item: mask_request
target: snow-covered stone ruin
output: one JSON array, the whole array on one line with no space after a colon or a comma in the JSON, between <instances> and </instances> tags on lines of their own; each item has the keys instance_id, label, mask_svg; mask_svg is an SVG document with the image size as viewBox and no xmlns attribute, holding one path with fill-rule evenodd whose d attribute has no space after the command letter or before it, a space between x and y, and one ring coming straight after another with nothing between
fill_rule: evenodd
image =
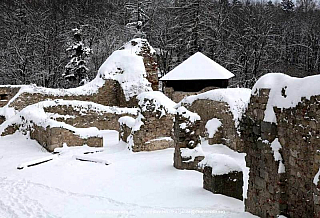
<instances>
[{"instance_id":1,"label":"snow-covered stone ruin","mask_svg":"<svg viewBox=\"0 0 320 218\"><path fill-rule=\"evenodd\" d=\"M141 152L161 150L170 152L171 169L179 175L191 173L203 173L203 188L216 194L220 194L235 198L237 202L245 202L245 210L260 217L276 217L280 215L291 217L319 217L320 209L320 76L315 76L298 79L281 74L268 74L259 79L252 90L244 88L216 88L214 84L226 86L232 75L223 68L222 75L214 71L214 77L209 77L208 87L190 92L179 91L171 94L165 86L165 94L159 90L158 71L155 51L145 39L133 39L116 51L102 64L94 80L80 87L68 89L50 89L31 85L13 86L0 86L0 137L6 136L19 132L35 140L49 152L61 152L83 147L91 152L92 147L99 147L101 153L108 149L108 140L104 137L105 131L112 130L117 134L117 149L124 147L125 152L121 158L125 159L127 154L144 155L157 154L157 152ZM217 66L211 60L199 53L195 56L206 62L208 66ZM184 84L167 78L166 83L180 89ZM177 72L181 75L181 69L196 68L195 58ZM91 161L109 165L109 161L92 158ZM221 75L223 81L215 82ZM44 161L55 159L51 156ZM20 169L24 169L27 165L21 165ZM87 160L82 156L79 160ZM195 78L189 77L190 82Z\"/></svg>"},{"instance_id":2,"label":"snow-covered stone ruin","mask_svg":"<svg viewBox=\"0 0 320 218\"><path fill-rule=\"evenodd\" d=\"M262 77L256 84L252 90L252 94L248 108L241 122L241 137L244 142L244 151L247 153L246 160L247 165L250 169L249 179L248 196L245 202L246 210L261 217L275 217L280 214L289 217L319 217L320 211L319 175L320 159L319 153L320 149L320 76L313 76L300 79L287 76L283 74L269 74Z\"/></svg>"}]
</instances>

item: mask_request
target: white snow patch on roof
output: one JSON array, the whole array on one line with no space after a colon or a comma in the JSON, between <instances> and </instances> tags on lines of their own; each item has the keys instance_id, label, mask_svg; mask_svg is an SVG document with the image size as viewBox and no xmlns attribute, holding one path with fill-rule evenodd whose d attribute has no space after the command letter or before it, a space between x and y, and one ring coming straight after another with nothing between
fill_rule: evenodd
<instances>
[{"instance_id":1,"label":"white snow patch on roof","mask_svg":"<svg viewBox=\"0 0 320 218\"><path fill-rule=\"evenodd\" d=\"M203 167L208 166L212 167L212 175L220 175L227 174L234 171L242 171L242 170L238 163L231 157L227 155L223 154L208 154L210 155L206 155L204 159L198 164L201 168L205 168Z\"/></svg>"},{"instance_id":2,"label":"white snow patch on roof","mask_svg":"<svg viewBox=\"0 0 320 218\"><path fill-rule=\"evenodd\" d=\"M320 75L311 76L303 78L299 78L291 77L287 75L279 73L273 73L271 74L267 74L263 76L257 81L252 90L252 95L257 95L259 89L270 89L269 99L266 108L265 112L264 121L276 123L276 117L272 107L283 108L291 108L296 106L300 102L302 97L306 97L309 100L311 96L320 95Z\"/></svg>"},{"instance_id":3,"label":"white snow patch on roof","mask_svg":"<svg viewBox=\"0 0 320 218\"><path fill-rule=\"evenodd\" d=\"M174 80L201 80L222 79L228 79L234 77L232 73L220 65L203 54L199 52L197 52L168 73L160 79L161 81Z\"/></svg>"}]
</instances>

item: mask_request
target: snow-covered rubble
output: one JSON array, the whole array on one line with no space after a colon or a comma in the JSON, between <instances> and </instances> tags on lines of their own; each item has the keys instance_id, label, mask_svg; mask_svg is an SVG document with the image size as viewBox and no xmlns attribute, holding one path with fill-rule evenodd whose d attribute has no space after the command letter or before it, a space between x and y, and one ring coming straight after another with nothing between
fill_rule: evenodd
<instances>
[{"instance_id":1,"label":"snow-covered rubble","mask_svg":"<svg viewBox=\"0 0 320 218\"><path fill-rule=\"evenodd\" d=\"M198 145L193 149L185 148L180 148L181 153L181 157L186 158L191 158L188 160L183 162L187 162L194 161L196 157L203 156L205 155L202 149L201 144L200 144Z\"/></svg>"},{"instance_id":2,"label":"snow-covered rubble","mask_svg":"<svg viewBox=\"0 0 320 218\"><path fill-rule=\"evenodd\" d=\"M264 121L269 122L277 123L275 114L272 107L283 108L291 108L296 106L300 102L302 97L308 98L309 100L311 96L320 95L320 75L311 76L303 78L299 78L291 77L287 75L279 73L271 73L263 76L257 81L252 90L252 95L259 95L258 89L270 89L269 98L266 108L265 112Z\"/></svg>"}]
</instances>

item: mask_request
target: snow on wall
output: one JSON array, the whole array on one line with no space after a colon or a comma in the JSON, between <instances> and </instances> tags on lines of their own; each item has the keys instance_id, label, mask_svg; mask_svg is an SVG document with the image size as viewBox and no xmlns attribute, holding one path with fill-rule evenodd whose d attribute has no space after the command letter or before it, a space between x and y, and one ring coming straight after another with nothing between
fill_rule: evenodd
<instances>
[{"instance_id":1,"label":"snow on wall","mask_svg":"<svg viewBox=\"0 0 320 218\"><path fill-rule=\"evenodd\" d=\"M315 176L313 180L313 183L317 186L319 181L320 171L320 167L319 169Z\"/></svg>"},{"instance_id":2,"label":"snow on wall","mask_svg":"<svg viewBox=\"0 0 320 218\"><path fill-rule=\"evenodd\" d=\"M111 56L103 63L99 69L97 77L104 79L110 79L117 80L120 84L124 92L127 101L129 101L131 97L138 95L143 92L152 91L151 85L146 78L147 75L143 61L143 57L137 55L130 52L130 49L123 49L125 50L120 50L113 52Z\"/></svg>"},{"instance_id":3,"label":"snow on wall","mask_svg":"<svg viewBox=\"0 0 320 218\"><path fill-rule=\"evenodd\" d=\"M202 156L206 156L205 155L202 149L201 144L198 144L194 149L184 148L180 148L181 153L181 157L186 158L191 158L188 160L183 162L190 162L194 161L196 157Z\"/></svg>"},{"instance_id":4,"label":"snow on wall","mask_svg":"<svg viewBox=\"0 0 320 218\"><path fill-rule=\"evenodd\" d=\"M277 137L271 144L270 146L272 149L274 155L274 159L275 161L279 161L279 164L278 173L285 173L285 167L283 163L283 159L281 154L280 154L279 150L282 148L280 143Z\"/></svg>"},{"instance_id":5,"label":"snow on wall","mask_svg":"<svg viewBox=\"0 0 320 218\"><path fill-rule=\"evenodd\" d=\"M183 106L180 106L176 111L176 113L181 115L186 118L191 122L194 122L201 119L199 115L196 113L194 113L188 110Z\"/></svg>"},{"instance_id":6,"label":"snow on wall","mask_svg":"<svg viewBox=\"0 0 320 218\"><path fill-rule=\"evenodd\" d=\"M320 75L311 76L303 78L299 78L291 77L287 75L279 73L271 73L263 76L257 81L252 90L252 95L257 95L259 89L270 89L269 98L266 108L265 112L264 121L269 122L277 123L275 114L272 107L283 108L289 108L294 107L300 102L302 97L306 97L309 100L311 96L320 95Z\"/></svg>"},{"instance_id":7,"label":"snow on wall","mask_svg":"<svg viewBox=\"0 0 320 218\"><path fill-rule=\"evenodd\" d=\"M139 101L138 103L142 110L142 111L146 111L150 105L155 106L154 110L161 110L163 115L167 112L173 114L174 114L176 110L175 109L176 103L174 102L162 93L163 92L157 91L153 91L149 92L144 92L138 95L137 98Z\"/></svg>"},{"instance_id":8,"label":"snow on wall","mask_svg":"<svg viewBox=\"0 0 320 218\"><path fill-rule=\"evenodd\" d=\"M54 120L55 115L51 113L46 113L44 108L48 107L61 105L72 106L76 110L80 112L85 113L89 110L95 110L98 114L103 112L110 113L120 114L125 113L136 115L138 109L130 108L123 108L111 107L105 106L90 102L76 101L70 101L58 99L59 100L54 100L39 102L39 103L28 106L6 121L0 126L0 136L7 127L15 124L20 125L28 125L24 128L28 127L32 128L33 123L44 128L49 127L61 127L73 131L77 135L78 135L82 138L86 138L96 136L101 136L99 131L96 127L84 128L76 128L68 124Z\"/></svg>"},{"instance_id":9,"label":"snow on wall","mask_svg":"<svg viewBox=\"0 0 320 218\"><path fill-rule=\"evenodd\" d=\"M194 101L201 99L213 100L214 101L224 102L228 104L233 115L237 127L239 118L241 118L242 115L245 110L250 99L251 94L251 90L250 89L242 88L228 88L224 89L216 89L208 91L207 92L196 95L189 96L185 98L180 102L179 101L179 105L187 104L191 105Z\"/></svg>"},{"instance_id":10,"label":"snow on wall","mask_svg":"<svg viewBox=\"0 0 320 218\"><path fill-rule=\"evenodd\" d=\"M206 166L210 166L212 169L212 175L220 175L227 174L231 172L238 171L242 171L241 167L239 165L234 159L227 155L223 154L208 154L210 155L206 155L204 159L198 164L200 166L199 167L203 168Z\"/></svg>"},{"instance_id":11,"label":"snow on wall","mask_svg":"<svg viewBox=\"0 0 320 218\"><path fill-rule=\"evenodd\" d=\"M210 120L206 123L205 127L209 135L208 137L210 138L214 138L213 137L217 131L218 129L222 124L219 119L215 118L214 118Z\"/></svg>"}]
</instances>

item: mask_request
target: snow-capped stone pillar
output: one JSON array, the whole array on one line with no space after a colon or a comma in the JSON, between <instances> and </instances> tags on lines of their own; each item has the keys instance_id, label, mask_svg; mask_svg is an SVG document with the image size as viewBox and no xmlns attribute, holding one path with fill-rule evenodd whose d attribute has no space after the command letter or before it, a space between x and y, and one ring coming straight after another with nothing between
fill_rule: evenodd
<instances>
[{"instance_id":1,"label":"snow-capped stone pillar","mask_svg":"<svg viewBox=\"0 0 320 218\"><path fill-rule=\"evenodd\" d=\"M185 107L180 107L176 112L175 118L174 129L174 142L175 146L174 159L174 167L178 169L200 170L198 163L205 158L201 148L200 131L199 127L200 125L200 116L187 110Z\"/></svg>"}]
</instances>

